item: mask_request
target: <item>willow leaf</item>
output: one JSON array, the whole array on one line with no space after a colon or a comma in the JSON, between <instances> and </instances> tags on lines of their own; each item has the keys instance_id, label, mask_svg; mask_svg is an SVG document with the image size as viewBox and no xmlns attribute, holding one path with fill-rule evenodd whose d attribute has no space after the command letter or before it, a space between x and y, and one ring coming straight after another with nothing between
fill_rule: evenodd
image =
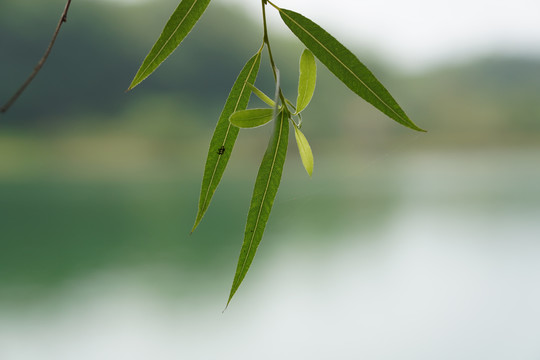
<instances>
[{"instance_id":1,"label":"willow leaf","mask_svg":"<svg viewBox=\"0 0 540 360\"><path fill-rule=\"evenodd\" d=\"M354 92L382 112L397 122L414 130L424 131L413 123L384 86L378 80L372 73L355 55L332 36L318 25L302 15L290 10L278 8L281 18L288 27L321 62L339 79Z\"/></svg>"},{"instance_id":2,"label":"willow leaf","mask_svg":"<svg viewBox=\"0 0 540 360\"><path fill-rule=\"evenodd\" d=\"M310 177L312 176L314 164L314 160L311 148L305 136L298 128L293 121L294 127L296 140L299 151L303 165L307 172Z\"/></svg>"},{"instance_id":3,"label":"willow leaf","mask_svg":"<svg viewBox=\"0 0 540 360\"><path fill-rule=\"evenodd\" d=\"M289 113L285 110L280 112L276 118L274 131L260 166L255 185L252 197L245 230L245 234L234 279L227 304L229 303L243 280L252 262L263 235L264 231L280 182L286 155L288 142L289 124Z\"/></svg>"},{"instance_id":4,"label":"willow leaf","mask_svg":"<svg viewBox=\"0 0 540 360\"><path fill-rule=\"evenodd\" d=\"M241 71L232 88L218 121L210 144L203 177L200 196L197 216L192 231L197 227L208 208L213 195L222 177L233 149L239 130L238 128L230 124L229 118L235 111L246 109L251 93L251 89L246 84L255 82L260 65L261 55L258 51L246 64Z\"/></svg>"},{"instance_id":5,"label":"willow leaf","mask_svg":"<svg viewBox=\"0 0 540 360\"><path fill-rule=\"evenodd\" d=\"M312 52L307 49L301 54L300 65L300 71L298 87L298 93L296 109L296 113L299 113L305 109L311 100L315 89L316 81L316 65L314 56Z\"/></svg>"},{"instance_id":6,"label":"willow leaf","mask_svg":"<svg viewBox=\"0 0 540 360\"><path fill-rule=\"evenodd\" d=\"M233 125L242 128L252 128L264 125L272 120L274 116L274 109L257 109L241 110L236 112L232 114L229 120Z\"/></svg>"},{"instance_id":7,"label":"willow leaf","mask_svg":"<svg viewBox=\"0 0 540 360\"><path fill-rule=\"evenodd\" d=\"M247 85L248 85L256 96L264 102L271 107L275 107L275 102L268 96L252 84L248 83Z\"/></svg>"},{"instance_id":8,"label":"willow leaf","mask_svg":"<svg viewBox=\"0 0 540 360\"><path fill-rule=\"evenodd\" d=\"M192 29L195 25L206 9L211 0L182 0L166 24L160 36L144 60L128 89L129 91L136 86L157 69L157 68L180 44Z\"/></svg>"}]
</instances>

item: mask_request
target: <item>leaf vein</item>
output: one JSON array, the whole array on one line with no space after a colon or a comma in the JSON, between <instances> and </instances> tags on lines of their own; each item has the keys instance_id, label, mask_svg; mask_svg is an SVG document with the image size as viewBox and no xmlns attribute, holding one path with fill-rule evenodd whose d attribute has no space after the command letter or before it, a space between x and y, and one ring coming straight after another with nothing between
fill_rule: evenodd
<instances>
[{"instance_id":1,"label":"leaf vein","mask_svg":"<svg viewBox=\"0 0 540 360\"><path fill-rule=\"evenodd\" d=\"M286 16L302 30L314 40L326 51L344 67L348 71L364 86L380 101L398 117L403 121L408 122L382 99L361 79L346 65L337 57L323 44L312 34L290 16L281 9L278 10Z\"/></svg>"},{"instance_id":2,"label":"leaf vein","mask_svg":"<svg viewBox=\"0 0 540 360\"><path fill-rule=\"evenodd\" d=\"M219 166L222 157L219 157L213 170L212 176L210 180L209 184L203 203L203 208L207 206L207 202L217 169ZM247 80L246 80L243 85L239 96L236 102L233 113L237 110L242 96L246 88ZM226 131L224 139L221 145L224 146L227 140L232 124L229 123ZM251 75L256 65L257 61L254 61L252 66L246 78L248 80Z\"/></svg>"},{"instance_id":3,"label":"leaf vein","mask_svg":"<svg viewBox=\"0 0 540 360\"><path fill-rule=\"evenodd\" d=\"M158 57L182 25L193 9L199 0L195 0L192 5L186 13L185 15L166 41L165 42L161 48L151 61L150 60L144 70L140 72L142 76L154 62Z\"/></svg>"},{"instance_id":4,"label":"leaf vein","mask_svg":"<svg viewBox=\"0 0 540 360\"><path fill-rule=\"evenodd\" d=\"M271 166L270 171L266 185L263 194L262 200L261 200L255 224L249 244L247 251L246 256L242 265L241 270L239 273L242 274L244 270L246 263L249 258L249 254L250 254L253 243L254 238L257 230L261 214L265 198L268 192L269 185L272 178L274 167L276 161L277 155L279 151L281 138L284 126L284 124L289 124L283 120L284 114L282 111L281 115L281 119L280 128L276 144L276 148L274 152Z\"/></svg>"}]
</instances>

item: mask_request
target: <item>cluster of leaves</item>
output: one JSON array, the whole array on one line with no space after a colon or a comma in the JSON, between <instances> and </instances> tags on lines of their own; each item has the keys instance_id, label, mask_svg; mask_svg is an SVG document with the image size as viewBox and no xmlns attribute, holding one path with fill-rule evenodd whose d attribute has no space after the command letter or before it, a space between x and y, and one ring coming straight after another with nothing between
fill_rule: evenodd
<instances>
[{"instance_id":1,"label":"cluster of leaves","mask_svg":"<svg viewBox=\"0 0 540 360\"><path fill-rule=\"evenodd\" d=\"M326 31L309 19L296 12L281 8L267 0L261 0L263 23L263 39L261 47L247 62L236 79L217 124L210 144L201 189L198 212L192 232L198 226L208 208L213 195L221 179L233 150L240 128L251 128L261 126L274 120L274 130L258 171L246 224L244 239L228 301L229 303L243 280L252 262L264 232L281 179L283 167L286 158L290 124L293 126L298 147L304 167L311 177L313 170L313 156L309 143L300 129L302 124L301 112L307 107L315 90L316 76L316 58L350 89L393 120L414 130L423 131L413 123L386 89L365 65L360 62L356 56ZM296 104L286 99L280 86L279 71L273 59L266 23L266 8L268 4L277 10L286 25L306 47L300 59L300 71ZM210 0L182 0L167 23L162 33L143 62L129 88L133 88L147 77L173 52L192 29L209 5ZM267 51L275 81L275 93L273 99L258 89L255 85L264 47ZM267 104L268 108L246 109L252 92Z\"/></svg>"}]
</instances>

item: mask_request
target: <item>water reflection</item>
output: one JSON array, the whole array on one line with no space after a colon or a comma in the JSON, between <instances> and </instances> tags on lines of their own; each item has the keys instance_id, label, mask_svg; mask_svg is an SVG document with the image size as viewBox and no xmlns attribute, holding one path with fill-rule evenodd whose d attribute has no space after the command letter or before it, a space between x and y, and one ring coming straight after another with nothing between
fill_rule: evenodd
<instances>
[{"instance_id":1,"label":"water reflection","mask_svg":"<svg viewBox=\"0 0 540 360\"><path fill-rule=\"evenodd\" d=\"M540 170L532 165L539 155L537 151L469 152L464 154L452 153L410 155L381 161L377 166L401 181L385 183L373 191L384 200L385 193L396 194L390 210L386 208L375 226L366 226L360 218L366 205L355 201L346 214L336 211L333 216L347 216L347 225L343 231L311 232L289 225L289 230L280 231L277 227L268 232L256 263L229 309L221 315L230 282L213 282L190 271L159 267L110 270L77 279L60 291L30 306L5 306L0 309L0 358L9 360L46 359L270 359L489 359L537 359L540 355L537 335L540 331L540 267L537 255L540 251L540 196L538 189ZM371 192L358 186L347 188L346 194L356 199ZM201 287L190 295L174 289L196 282ZM285 190L281 205L277 203L275 221L281 220L280 207L290 207ZM370 170L371 175L383 172L376 168ZM159 285L151 285L153 279L161 279Z\"/></svg>"}]
</instances>

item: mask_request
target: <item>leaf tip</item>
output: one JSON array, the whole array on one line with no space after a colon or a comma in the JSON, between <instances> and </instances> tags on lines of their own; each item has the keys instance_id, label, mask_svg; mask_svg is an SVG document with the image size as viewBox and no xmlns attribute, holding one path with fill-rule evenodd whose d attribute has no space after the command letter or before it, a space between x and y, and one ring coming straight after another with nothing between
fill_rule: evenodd
<instances>
[{"instance_id":1,"label":"leaf tip","mask_svg":"<svg viewBox=\"0 0 540 360\"><path fill-rule=\"evenodd\" d=\"M231 298L229 298L224 309L222 310L222 314L224 314L226 310L227 310L231 300Z\"/></svg>"},{"instance_id":2,"label":"leaf tip","mask_svg":"<svg viewBox=\"0 0 540 360\"><path fill-rule=\"evenodd\" d=\"M191 230L190 235L195 231L199 224L202 218L202 215L201 217L199 213L196 218L195 222Z\"/></svg>"},{"instance_id":3,"label":"leaf tip","mask_svg":"<svg viewBox=\"0 0 540 360\"><path fill-rule=\"evenodd\" d=\"M421 132L427 133L427 130L423 129L419 127L411 121L409 126L407 126L414 130Z\"/></svg>"},{"instance_id":4,"label":"leaf tip","mask_svg":"<svg viewBox=\"0 0 540 360\"><path fill-rule=\"evenodd\" d=\"M138 85L139 85L142 80L138 78L137 74L134 78L126 91L127 92L131 91L133 89Z\"/></svg>"},{"instance_id":5,"label":"leaf tip","mask_svg":"<svg viewBox=\"0 0 540 360\"><path fill-rule=\"evenodd\" d=\"M239 285L235 287L236 281L236 279L233 283L233 285L231 288L231 290L225 307L222 313L223 313L227 310L230 303L239 286Z\"/></svg>"}]
</instances>

